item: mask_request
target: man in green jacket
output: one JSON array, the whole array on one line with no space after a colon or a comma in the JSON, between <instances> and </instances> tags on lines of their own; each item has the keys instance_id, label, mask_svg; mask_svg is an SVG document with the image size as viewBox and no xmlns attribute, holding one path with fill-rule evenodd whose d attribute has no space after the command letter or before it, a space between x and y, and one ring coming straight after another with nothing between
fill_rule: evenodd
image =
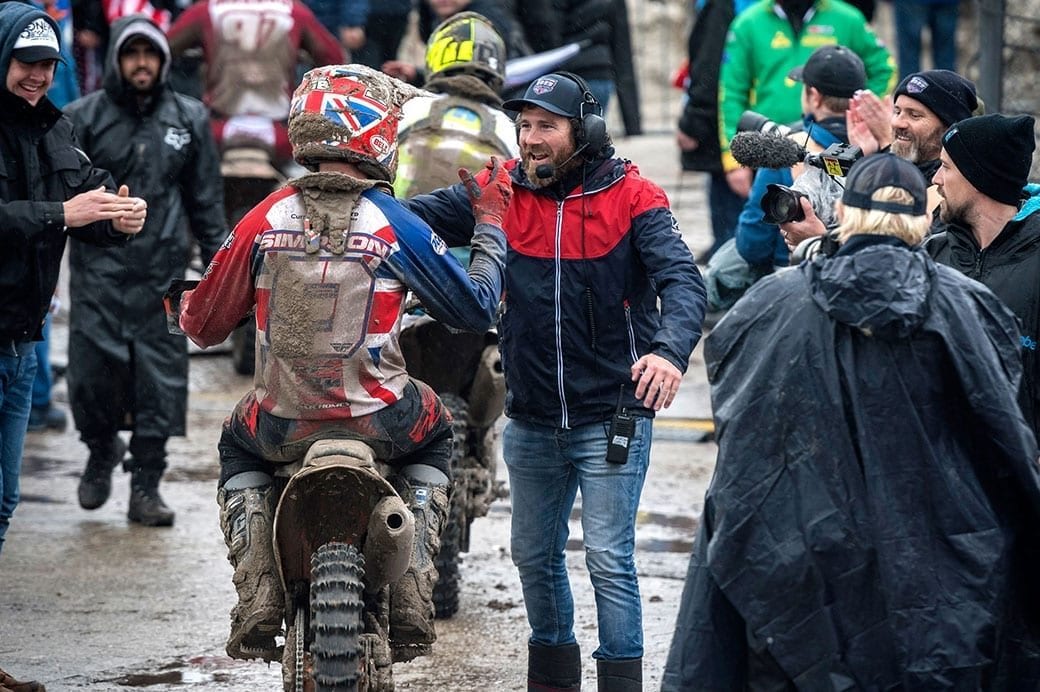
<instances>
[{"instance_id":1,"label":"man in green jacket","mask_svg":"<svg viewBox=\"0 0 1040 692\"><path fill-rule=\"evenodd\" d=\"M860 11L842 0L760 0L739 15L730 26L720 70L720 137L723 167L732 190L745 198L750 190L752 171L739 166L729 151L729 142L735 134L738 120L745 110L753 110L782 125L797 121L801 118L801 84L787 77L791 70L804 64L819 46L839 44L847 47L862 58L867 74L867 87L876 94L888 94L895 86L896 72L893 57L867 23Z\"/></svg>"}]
</instances>

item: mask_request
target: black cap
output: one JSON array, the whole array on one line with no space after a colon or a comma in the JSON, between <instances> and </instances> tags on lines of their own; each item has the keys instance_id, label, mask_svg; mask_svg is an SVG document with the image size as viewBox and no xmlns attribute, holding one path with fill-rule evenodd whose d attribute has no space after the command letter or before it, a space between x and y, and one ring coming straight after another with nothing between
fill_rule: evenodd
<instances>
[{"instance_id":1,"label":"black cap","mask_svg":"<svg viewBox=\"0 0 1040 692\"><path fill-rule=\"evenodd\" d=\"M978 105L975 86L973 82L950 70L937 69L913 73L904 78L897 87L893 95L893 100L903 94L918 101L931 111L947 127L954 123L972 116Z\"/></svg>"},{"instance_id":2,"label":"black cap","mask_svg":"<svg viewBox=\"0 0 1040 692\"><path fill-rule=\"evenodd\" d=\"M60 52L59 36L55 25L48 18L37 16L26 24L20 31L12 50L11 56L24 63L34 63L46 60L59 60L64 62Z\"/></svg>"},{"instance_id":3,"label":"black cap","mask_svg":"<svg viewBox=\"0 0 1040 692\"><path fill-rule=\"evenodd\" d=\"M580 86L571 78L555 73L551 73L538 78L529 85L523 98L508 100L501 105L504 109L512 111L520 111L524 106L533 105L562 116L577 118L582 116L582 104L586 102L586 98ZM594 107L598 109L598 102Z\"/></svg>"},{"instance_id":4,"label":"black cap","mask_svg":"<svg viewBox=\"0 0 1040 692\"><path fill-rule=\"evenodd\" d=\"M825 95L839 97L850 98L858 91L866 88L866 74L864 64L859 56L844 46L836 45L827 45L816 49L805 64L792 70L789 74L789 78L815 88Z\"/></svg>"},{"instance_id":5,"label":"black cap","mask_svg":"<svg viewBox=\"0 0 1040 692\"><path fill-rule=\"evenodd\" d=\"M958 170L979 192L1003 204L1018 206L1031 168L1033 152L1035 148L1034 119L1029 115L1011 116L991 114L966 119L956 123L945 133L943 140L944 150Z\"/></svg>"},{"instance_id":6,"label":"black cap","mask_svg":"<svg viewBox=\"0 0 1040 692\"><path fill-rule=\"evenodd\" d=\"M864 157L854 163L845 179L845 189L842 196L842 202L848 206L869 210L876 210L902 214L925 215L927 208L927 182L921 172L913 163L890 153L879 153ZM889 201L876 201L871 198L877 190L886 187L894 187L902 189L909 193L913 199L913 205Z\"/></svg>"}]
</instances>

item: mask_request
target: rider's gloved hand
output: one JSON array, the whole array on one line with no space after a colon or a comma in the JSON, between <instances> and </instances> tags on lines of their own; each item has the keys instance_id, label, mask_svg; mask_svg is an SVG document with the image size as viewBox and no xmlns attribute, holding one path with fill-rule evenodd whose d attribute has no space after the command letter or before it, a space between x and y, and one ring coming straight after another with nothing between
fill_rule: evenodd
<instances>
[{"instance_id":1,"label":"rider's gloved hand","mask_svg":"<svg viewBox=\"0 0 1040 692\"><path fill-rule=\"evenodd\" d=\"M496 156L492 156L490 161L486 166L490 172L484 184L479 183L467 169L461 167L458 172L460 179L463 183L469 197L474 215L477 223L488 223L501 227L512 197L512 183L508 172Z\"/></svg>"}]
</instances>

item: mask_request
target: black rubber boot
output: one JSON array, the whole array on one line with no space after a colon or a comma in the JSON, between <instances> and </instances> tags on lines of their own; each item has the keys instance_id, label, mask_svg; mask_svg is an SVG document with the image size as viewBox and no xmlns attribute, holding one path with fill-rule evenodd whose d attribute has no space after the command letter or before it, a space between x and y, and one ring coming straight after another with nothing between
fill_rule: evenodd
<instances>
[{"instance_id":1,"label":"black rubber boot","mask_svg":"<svg viewBox=\"0 0 1040 692\"><path fill-rule=\"evenodd\" d=\"M159 482L166 467L165 438L135 436L130 441L131 460L124 463L124 469L131 472L131 489L128 516L129 521L147 526L173 526L175 513L164 503L158 491Z\"/></svg>"},{"instance_id":2,"label":"black rubber boot","mask_svg":"<svg viewBox=\"0 0 1040 692\"><path fill-rule=\"evenodd\" d=\"M611 660L597 660L597 668L598 692L642 692L642 658Z\"/></svg>"},{"instance_id":3,"label":"black rubber boot","mask_svg":"<svg viewBox=\"0 0 1040 692\"><path fill-rule=\"evenodd\" d=\"M89 511L103 506L111 494L111 478L114 468L122 461L126 451L126 444L115 433L111 437L84 439L90 451L85 470L81 476L77 493L80 506Z\"/></svg>"},{"instance_id":4,"label":"black rubber boot","mask_svg":"<svg viewBox=\"0 0 1040 692\"><path fill-rule=\"evenodd\" d=\"M410 564L404 575L390 586L390 638L395 662L409 661L418 656L428 654L436 637L434 619L433 591L437 576L434 560L440 548L440 534L447 521L449 498L447 485L425 484L396 478L393 484L415 517L415 536Z\"/></svg>"},{"instance_id":5,"label":"black rubber boot","mask_svg":"<svg viewBox=\"0 0 1040 692\"><path fill-rule=\"evenodd\" d=\"M158 527L165 527L174 525L175 513L165 504L158 491L158 486L163 472L152 468L139 468L132 471L131 484L131 490L128 513L129 521L147 526Z\"/></svg>"},{"instance_id":6,"label":"black rubber boot","mask_svg":"<svg viewBox=\"0 0 1040 692\"><path fill-rule=\"evenodd\" d=\"M528 677L527 692L576 692L581 689L582 673L582 664L580 650L578 643L552 647L529 643Z\"/></svg>"}]
</instances>

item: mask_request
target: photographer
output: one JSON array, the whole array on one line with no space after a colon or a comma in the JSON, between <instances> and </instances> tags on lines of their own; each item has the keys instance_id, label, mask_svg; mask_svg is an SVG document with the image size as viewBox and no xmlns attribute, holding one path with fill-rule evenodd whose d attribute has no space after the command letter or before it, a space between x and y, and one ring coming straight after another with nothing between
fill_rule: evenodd
<instances>
[{"instance_id":1,"label":"photographer","mask_svg":"<svg viewBox=\"0 0 1040 692\"><path fill-rule=\"evenodd\" d=\"M775 219L770 219L763 205L773 185L792 186L817 202L817 206L833 225L832 203L842 188L821 169L797 163L792 167L773 168L780 163L789 163L791 146L770 141L771 134L761 134L755 139L761 143L747 152L754 160L743 160L750 166L761 166L755 175L750 194L741 212L735 234L735 255L730 247L723 249L709 263L707 278L711 308L715 310L727 309L758 279L789 263L789 252ZM855 53L842 46L824 46L814 52L804 66L793 69L787 76L803 83L802 96L803 122L785 136L794 143L795 159L805 153L819 153L835 144L847 144L845 112L852 96L866 86L866 74L863 62ZM753 119L744 116L741 127L748 127ZM741 154L740 140L733 143L736 154ZM769 123L758 126L769 129Z\"/></svg>"},{"instance_id":2,"label":"photographer","mask_svg":"<svg viewBox=\"0 0 1040 692\"><path fill-rule=\"evenodd\" d=\"M661 690L1040 690L1035 583L1038 576L1036 523L1040 518L1040 482L1035 439L1015 400L1022 373L1015 316L986 287L934 262L919 246L927 232L926 181L912 163L888 153L861 158L850 170L839 208L841 249L761 280L710 333L704 348L719 452L688 572Z\"/></svg>"}]
</instances>

